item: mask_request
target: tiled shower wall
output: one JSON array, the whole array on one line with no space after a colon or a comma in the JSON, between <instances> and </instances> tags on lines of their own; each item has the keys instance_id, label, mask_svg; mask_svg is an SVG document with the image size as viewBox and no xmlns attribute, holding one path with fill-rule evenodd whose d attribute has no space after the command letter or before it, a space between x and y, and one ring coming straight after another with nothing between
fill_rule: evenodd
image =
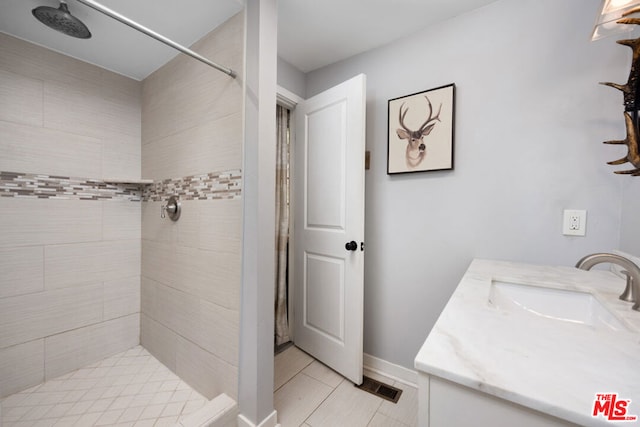
<instances>
[{"instance_id":1,"label":"tiled shower wall","mask_svg":"<svg viewBox=\"0 0 640 427\"><path fill-rule=\"evenodd\" d=\"M206 397L211 398L222 392L237 398L240 291L242 213L240 178L242 163L242 75L234 79L188 57L178 56L144 80L142 95L142 178L158 181L171 179L162 194L166 197L173 191L181 192L182 214L177 223L159 216L162 203L157 196L142 201L142 292L141 343L155 356ZM191 47L196 51L241 73L243 69L243 14L239 13ZM217 178L223 187L229 180L227 189L220 192L214 188L203 192L198 190L201 182Z\"/></svg>"},{"instance_id":2,"label":"tiled shower wall","mask_svg":"<svg viewBox=\"0 0 640 427\"><path fill-rule=\"evenodd\" d=\"M118 186L105 187L102 178L139 179L141 159L141 83L0 33L0 171L3 191L0 195L0 398L133 346L139 342L141 234L141 195L124 194ZM97 191L98 197L82 197L87 188Z\"/></svg>"}]
</instances>

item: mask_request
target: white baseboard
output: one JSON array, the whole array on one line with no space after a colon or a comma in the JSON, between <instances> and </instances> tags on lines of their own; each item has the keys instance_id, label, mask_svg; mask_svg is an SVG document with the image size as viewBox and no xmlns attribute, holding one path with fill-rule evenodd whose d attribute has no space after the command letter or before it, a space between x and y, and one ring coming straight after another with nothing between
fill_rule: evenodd
<instances>
[{"instance_id":1,"label":"white baseboard","mask_svg":"<svg viewBox=\"0 0 640 427\"><path fill-rule=\"evenodd\" d=\"M250 421L245 417L242 414L238 415L238 424L237 422L238 427L278 427L277 420L277 411L274 410L270 415L257 425Z\"/></svg>"},{"instance_id":2,"label":"white baseboard","mask_svg":"<svg viewBox=\"0 0 640 427\"><path fill-rule=\"evenodd\" d=\"M365 353L363 356L363 364L365 369L378 374L383 375L392 379L417 388L418 378L418 373L415 371L370 355Z\"/></svg>"}]
</instances>

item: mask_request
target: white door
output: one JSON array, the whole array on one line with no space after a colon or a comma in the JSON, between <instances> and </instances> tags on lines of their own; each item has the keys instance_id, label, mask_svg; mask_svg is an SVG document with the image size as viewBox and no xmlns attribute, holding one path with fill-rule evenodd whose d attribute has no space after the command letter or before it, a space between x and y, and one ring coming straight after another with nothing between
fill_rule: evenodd
<instances>
[{"instance_id":1,"label":"white door","mask_svg":"<svg viewBox=\"0 0 640 427\"><path fill-rule=\"evenodd\" d=\"M294 329L296 345L356 384L362 384L363 334L364 200L365 112L365 75L360 75L296 105L296 137L293 168L294 220Z\"/></svg>"}]
</instances>

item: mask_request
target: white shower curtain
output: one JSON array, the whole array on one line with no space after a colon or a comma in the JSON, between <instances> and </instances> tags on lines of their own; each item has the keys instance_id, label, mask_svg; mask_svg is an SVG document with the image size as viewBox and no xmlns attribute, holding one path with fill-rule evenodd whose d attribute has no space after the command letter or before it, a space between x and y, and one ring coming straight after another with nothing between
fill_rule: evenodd
<instances>
[{"instance_id":1,"label":"white shower curtain","mask_svg":"<svg viewBox=\"0 0 640 427\"><path fill-rule=\"evenodd\" d=\"M275 290L275 344L278 346L290 341L289 332L287 307L288 259L289 221L289 122L290 114L289 110L278 105L277 110L277 148L276 171L276 267Z\"/></svg>"}]
</instances>

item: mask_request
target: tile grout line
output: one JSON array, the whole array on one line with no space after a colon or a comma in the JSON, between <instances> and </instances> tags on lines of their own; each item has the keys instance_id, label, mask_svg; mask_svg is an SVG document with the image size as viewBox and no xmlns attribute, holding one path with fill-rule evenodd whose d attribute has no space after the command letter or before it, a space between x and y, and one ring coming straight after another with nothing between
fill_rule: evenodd
<instances>
[{"instance_id":1,"label":"tile grout line","mask_svg":"<svg viewBox=\"0 0 640 427\"><path fill-rule=\"evenodd\" d=\"M292 376L273 392L274 394L291 381L299 374L311 364L316 360L312 357L311 356L311 361L305 365ZM297 347L293 346L290 348L295 348L299 350L300 351ZM302 352L306 355L308 354L306 353Z\"/></svg>"},{"instance_id":2,"label":"tile grout line","mask_svg":"<svg viewBox=\"0 0 640 427\"><path fill-rule=\"evenodd\" d=\"M380 402L376 409L373 413L371 417L368 421L366 425L368 427L371 423L377 414L378 414L381 407L384 401L381 397L380 399ZM380 414L383 415L385 414ZM391 418L390 416L389 418Z\"/></svg>"},{"instance_id":3,"label":"tile grout line","mask_svg":"<svg viewBox=\"0 0 640 427\"><path fill-rule=\"evenodd\" d=\"M308 422L307 422L313 415L324 403L324 402L328 400L330 396L332 396L343 382L347 381L344 377L337 386L333 388L333 390L314 408L308 416L304 419L303 424L308 424Z\"/></svg>"},{"instance_id":4,"label":"tile grout line","mask_svg":"<svg viewBox=\"0 0 640 427\"><path fill-rule=\"evenodd\" d=\"M296 376L299 374L301 374L307 377L320 383L321 384L326 385L326 386L335 390L336 387L337 389L337 386L335 387L330 384L328 384L320 379L317 378L304 372L300 371ZM342 383L343 378L340 382L339 384Z\"/></svg>"},{"instance_id":5,"label":"tile grout line","mask_svg":"<svg viewBox=\"0 0 640 427\"><path fill-rule=\"evenodd\" d=\"M160 370L170 372L167 368L157 361L150 360L151 356L143 351L138 351L134 354L129 353L134 349L145 350L138 346L126 351L105 359L101 362L118 357L116 361L107 365L103 363L92 364L75 371L72 375L67 374L60 377L62 382L68 381L73 382L74 380L81 381L90 378L103 379L110 376L109 371L119 366L125 371L131 372L123 372L118 376L137 376L142 372L141 369L145 364L156 368L148 371L150 375L156 373ZM175 378L171 377L170 381L177 383L165 390L172 395L166 402L162 403L163 412L168 404L181 404L180 413L175 416L180 417L187 414L183 413L185 408L188 403L206 399L190 388L181 388L181 383L187 386L177 375ZM132 383L128 380L126 384L121 385L125 388L119 392L117 396L113 396L107 408L100 411L92 412L87 412L88 409L78 414L69 414L66 412L56 417L46 417L44 412L40 418L33 420L35 421L54 418L58 421L63 418L67 418L74 417L80 419L90 414L100 413L102 415L111 408L117 398L122 397L124 392ZM96 371L101 367L107 368L103 375L96 377L92 375L88 376L85 374L78 375L82 370ZM190 391L188 399L172 400L177 392L184 390ZM142 405L130 406L129 402L117 417L122 417L125 411L136 408L148 406L148 404ZM83 396L92 388L78 390L74 389L65 394L81 391ZM25 405L32 409L48 405L39 403L34 405ZM79 398L78 400L68 403L68 405L77 405L85 401ZM12 423L21 421L24 416L28 416L27 412L19 416L17 420L11 420ZM39 392L40 386L26 394L32 395ZM135 400L136 393L125 395ZM167 381L169 378L158 378L159 382ZM94 400L101 400L103 396L95 396ZM56 393L56 389L47 391L50 393ZM130 363L118 363L118 361L126 361ZM66 402L59 402L53 406L65 403ZM147 385L148 380L141 382ZM141 360L136 364L136 359ZM136 419L140 419L140 413ZM47 412L50 410L54 407L50 407Z\"/></svg>"}]
</instances>

